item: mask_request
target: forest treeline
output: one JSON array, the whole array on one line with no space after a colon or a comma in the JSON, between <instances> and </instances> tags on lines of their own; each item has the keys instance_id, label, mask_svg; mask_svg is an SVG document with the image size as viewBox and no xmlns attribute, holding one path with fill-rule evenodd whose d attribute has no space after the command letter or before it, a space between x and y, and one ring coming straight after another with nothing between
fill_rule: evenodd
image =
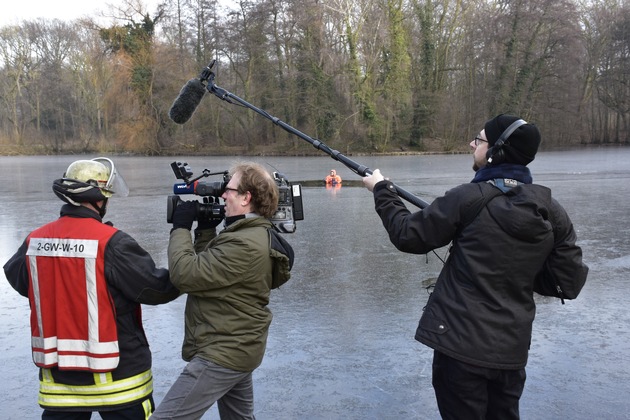
<instances>
[{"instance_id":1,"label":"forest treeline","mask_svg":"<svg viewBox=\"0 0 630 420\"><path fill-rule=\"evenodd\" d=\"M186 81L197 76L213 59L216 84L304 133L345 154L408 151L464 151L487 119L501 112L517 114L541 128L544 148L591 144L630 144L630 3L622 0L243 0L227 8L215 0L166 0L155 10L148 10L141 0L128 0L102 16L67 21L40 19L0 27L0 154L27 153L111 152L157 154L295 154L316 153L313 147L247 108L231 104L207 93L188 123L177 125L168 118L169 109Z\"/></svg>"}]
</instances>

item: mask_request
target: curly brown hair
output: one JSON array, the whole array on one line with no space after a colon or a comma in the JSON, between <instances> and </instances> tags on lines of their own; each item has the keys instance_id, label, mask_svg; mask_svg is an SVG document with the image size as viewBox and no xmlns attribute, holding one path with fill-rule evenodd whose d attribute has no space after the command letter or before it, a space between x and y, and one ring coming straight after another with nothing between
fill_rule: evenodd
<instances>
[{"instance_id":1,"label":"curly brown hair","mask_svg":"<svg viewBox=\"0 0 630 420\"><path fill-rule=\"evenodd\" d=\"M271 218L276 212L278 205L279 194L277 184L269 173L262 165L252 162L242 162L234 164L229 171L230 177L237 173L241 175L240 182L237 188L239 193L242 194L248 191L251 193L252 199L251 199L253 210L260 215L267 218Z\"/></svg>"}]
</instances>

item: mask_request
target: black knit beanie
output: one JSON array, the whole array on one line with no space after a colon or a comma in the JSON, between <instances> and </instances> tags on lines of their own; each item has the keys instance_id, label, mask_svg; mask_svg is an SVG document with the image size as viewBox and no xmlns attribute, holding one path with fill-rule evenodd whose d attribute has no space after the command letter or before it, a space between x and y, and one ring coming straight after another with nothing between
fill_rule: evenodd
<instances>
[{"instance_id":1,"label":"black knit beanie","mask_svg":"<svg viewBox=\"0 0 630 420\"><path fill-rule=\"evenodd\" d=\"M527 165L534 159L541 141L541 136L538 129L535 125L527 123L517 128L506 140L503 146L503 150L505 158L499 163L510 163L523 165ZM484 127L489 149L494 145L504 131L514 122L520 118L518 117L505 114L501 114L487 121Z\"/></svg>"}]
</instances>

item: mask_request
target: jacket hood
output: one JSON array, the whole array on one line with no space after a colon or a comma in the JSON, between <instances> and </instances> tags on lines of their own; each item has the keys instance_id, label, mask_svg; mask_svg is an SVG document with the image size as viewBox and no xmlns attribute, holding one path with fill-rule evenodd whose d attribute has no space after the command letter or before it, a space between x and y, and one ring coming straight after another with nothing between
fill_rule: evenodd
<instances>
[{"instance_id":1,"label":"jacket hood","mask_svg":"<svg viewBox=\"0 0 630 420\"><path fill-rule=\"evenodd\" d=\"M549 208L551 204L551 192L548 188L538 185L517 186L505 193L505 200L494 200L487 207L489 214L502 230L516 239L532 243L543 241L554 230L549 220Z\"/></svg>"}]
</instances>

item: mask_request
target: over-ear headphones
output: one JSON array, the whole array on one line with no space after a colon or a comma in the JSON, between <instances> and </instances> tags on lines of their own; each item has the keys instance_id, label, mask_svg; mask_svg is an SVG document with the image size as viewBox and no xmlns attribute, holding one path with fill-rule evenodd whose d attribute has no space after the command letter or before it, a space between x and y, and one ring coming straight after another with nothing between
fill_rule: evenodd
<instances>
[{"instance_id":1,"label":"over-ear headphones","mask_svg":"<svg viewBox=\"0 0 630 420\"><path fill-rule=\"evenodd\" d=\"M487 151L486 156L488 164L493 163L497 164L501 163L505 160L505 156L504 145L509 144L507 140L512 133L518 128L523 125L528 123L522 119L518 119L508 126L500 136L492 147Z\"/></svg>"}]
</instances>

